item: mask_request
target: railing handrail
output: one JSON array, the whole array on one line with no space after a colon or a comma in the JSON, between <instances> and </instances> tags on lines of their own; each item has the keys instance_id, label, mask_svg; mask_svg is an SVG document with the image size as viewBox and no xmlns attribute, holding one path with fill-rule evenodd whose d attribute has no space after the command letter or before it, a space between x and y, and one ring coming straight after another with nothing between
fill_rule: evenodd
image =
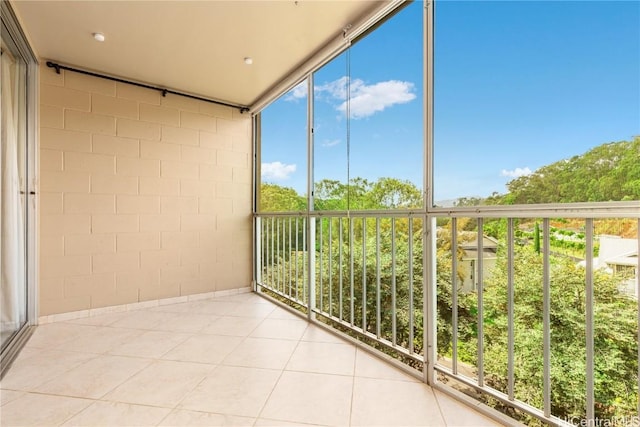
<instances>
[{"instance_id":1,"label":"railing handrail","mask_svg":"<svg viewBox=\"0 0 640 427\"><path fill-rule=\"evenodd\" d=\"M340 217L353 216L357 217L396 216L433 216L482 218L502 218L506 217L517 218L552 218L556 217L573 218L640 218L640 201L619 201L615 202L588 202L544 204L494 205L472 206L441 207L402 209L364 210L339 210L333 211L321 210L317 211L311 210L267 212L263 211L254 213L254 217L277 216Z\"/></svg>"}]
</instances>

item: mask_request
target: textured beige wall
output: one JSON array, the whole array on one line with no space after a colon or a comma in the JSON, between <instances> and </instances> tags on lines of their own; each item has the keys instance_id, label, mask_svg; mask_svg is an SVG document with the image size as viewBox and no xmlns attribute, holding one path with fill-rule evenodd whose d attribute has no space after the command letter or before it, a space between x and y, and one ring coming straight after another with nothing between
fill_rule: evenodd
<instances>
[{"instance_id":1,"label":"textured beige wall","mask_svg":"<svg viewBox=\"0 0 640 427\"><path fill-rule=\"evenodd\" d=\"M40 316L45 315L249 286L251 279L251 121L248 114L242 115L235 109L173 95L163 96L157 91L64 71L59 74L43 65L40 76L40 259L39 281Z\"/></svg>"}]
</instances>

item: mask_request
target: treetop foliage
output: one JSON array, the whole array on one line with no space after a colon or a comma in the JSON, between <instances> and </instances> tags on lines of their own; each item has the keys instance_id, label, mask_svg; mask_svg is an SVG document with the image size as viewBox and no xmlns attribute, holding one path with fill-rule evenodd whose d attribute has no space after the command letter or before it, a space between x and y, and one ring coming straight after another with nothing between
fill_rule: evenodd
<instances>
[{"instance_id":1,"label":"treetop foliage","mask_svg":"<svg viewBox=\"0 0 640 427\"><path fill-rule=\"evenodd\" d=\"M640 200L640 135L629 141L621 141L602 144L582 154L541 167L529 175L519 177L507 183L508 192L504 194L494 193L488 197L462 197L456 200L455 206L466 206L512 204L533 204ZM350 180L348 184L337 180L324 179L314 184L314 210L351 210L399 209L420 208L423 204L423 192L409 181L384 176L376 181L358 177ZM294 189L273 184L262 183L260 207L262 211L306 211L307 202L306 197L297 193Z\"/></svg>"},{"instance_id":2,"label":"treetop foliage","mask_svg":"<svg viewBox=\"0 0 640 427\"><path fill-rule=\"evenodd\" d=\"M606 143L593 148L585 153L541 167L531 174L514 179L507 184L509 193L502 197L502 204L565 203L640 200L640 135L631 141L625 141Z\"/></svg>"}]
</instances>

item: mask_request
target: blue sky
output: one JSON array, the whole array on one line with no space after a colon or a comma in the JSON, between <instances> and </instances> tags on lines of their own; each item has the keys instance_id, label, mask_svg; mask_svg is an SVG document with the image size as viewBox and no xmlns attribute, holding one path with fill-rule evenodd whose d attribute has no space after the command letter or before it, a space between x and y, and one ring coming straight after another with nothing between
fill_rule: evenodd
<instances>
[{"instance_id":1,"label":"blue sky","mask_svg":"<svg viewBox=\"0 0 640 427\"><path fill-rule=\"evenodd\" d=\"M495 191L505 193L507 181L558 160L580 154L602 143L627 139L640 134L640 1L586 1L440 1L436 3L434 120L435 162L435 201L467 196L486 196ZM314 74L315 181L325 178L347 181L347 125L350 144L350 176L371 179L388 176L412 181L421 189L423 164L423 107L421 2L416 2ZM306 192L306 100L304 88L296 88L263 111L262 148L263 180L294 188L302 194ZM346 83L351 82L350 121L345 112Z\"/></svg>"}]
</instances>

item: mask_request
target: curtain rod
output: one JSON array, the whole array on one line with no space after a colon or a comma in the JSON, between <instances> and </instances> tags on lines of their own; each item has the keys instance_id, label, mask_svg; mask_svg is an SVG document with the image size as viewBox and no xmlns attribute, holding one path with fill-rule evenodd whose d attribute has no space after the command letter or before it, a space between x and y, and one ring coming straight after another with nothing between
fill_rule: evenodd
<instances>
[{"instance_id":1,"label":"curtain rod","mask_svg":"<svg viewBox=\"0 0 640 427\"><path fill-rule=\"evenodd\" d=\"M193 99L207 102L238 109L242 113L248 112L249 108L245 106L231 104L201 97L164 88L154 86L137 82L111 76L74 68L49 61L45 64L50 68L54 68L57 74L60 74L60 70L64 70L78 73L109 80L132 85L149 89L160 91L164 98L168 93L170 94L177 95Z\"/></svg>"}]
</instances>

